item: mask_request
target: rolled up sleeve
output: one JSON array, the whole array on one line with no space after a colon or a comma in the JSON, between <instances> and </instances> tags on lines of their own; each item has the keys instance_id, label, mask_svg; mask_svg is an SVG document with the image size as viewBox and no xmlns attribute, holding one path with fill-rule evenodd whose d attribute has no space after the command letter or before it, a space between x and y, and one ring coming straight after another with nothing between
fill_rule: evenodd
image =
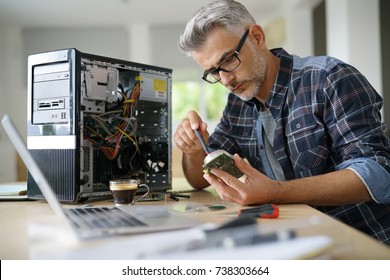
<instances>
[{"instance_id":1,"label":"rolled up sleeve","mask_svg":"<svg viewBox=\"0 0 390 280\"><path fill-rule=\"evenodd\" d=\"M370 194L373 200L378 203L390 203L390 173L380 164L376 161L372 159L368 158L354 158L346 161L336 166L336 170L347 169L352 170L362 180Z\"/></svg>"}]
</instances>

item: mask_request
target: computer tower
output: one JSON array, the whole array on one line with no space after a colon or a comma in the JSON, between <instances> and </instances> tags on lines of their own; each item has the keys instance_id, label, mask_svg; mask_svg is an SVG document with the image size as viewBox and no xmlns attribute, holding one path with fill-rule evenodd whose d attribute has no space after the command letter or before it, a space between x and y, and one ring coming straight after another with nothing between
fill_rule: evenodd
<instances>
[{"instance_id":1,"label":"computer tower","mask_svg":"<svg viewBox=\"0 0 390 280\"><path fill-rule=\"evenodd\" d=\"M69 202L84 201L91 197L110 196L109 181L113 179L128 178L136 179L142 184L147 184L151 192L161 192L171 189L172 184L171 155L171 108L172 70L165 68L84 53L74 49L65 49L30 55L28 59L28 92L27 147L47 178L60 201ZM28 197L32 199L44 199L33 178L28 174ZM146 191L140 187L139 192Z\"/></svg>"}]
</instances>

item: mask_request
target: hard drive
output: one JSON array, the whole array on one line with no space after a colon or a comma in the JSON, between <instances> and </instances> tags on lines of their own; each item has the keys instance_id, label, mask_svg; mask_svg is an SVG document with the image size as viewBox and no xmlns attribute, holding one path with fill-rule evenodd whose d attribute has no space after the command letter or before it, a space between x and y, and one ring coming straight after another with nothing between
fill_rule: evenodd
<instances>
[{"instance_id":1,"label":"hard drive","mask_svg":"<svg viewBox=\"0 0 390 280\"><path fill-rule=\"evenodd\" d=\"M233 156L229 153L223 150L217 150L213 152L212 152L205 157L203 167L206 172L211 172L209 171L213 168L217 168L222 170L228 173L237 178L239 178L244 175L237 167L234 163L234 161Z\"/></svg>"}]
</instances>

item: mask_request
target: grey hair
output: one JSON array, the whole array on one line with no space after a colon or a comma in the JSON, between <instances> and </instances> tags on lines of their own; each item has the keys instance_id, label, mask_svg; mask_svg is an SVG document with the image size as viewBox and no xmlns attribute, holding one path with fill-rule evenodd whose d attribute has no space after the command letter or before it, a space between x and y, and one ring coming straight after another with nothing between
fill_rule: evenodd
<instances>
[{"instance_id":1,"label":"grey hair","mask_svg":"<svg viewBox=\"0 0 390 280\"><path fill-rule=\"evenodd\" d=\"M248 25L255 24L254 18L242 4L233 0L216 0L200 8L189 21L186 26L184 33L180 38L178 45L180 51L189 56L191 56L193 52L201 48L206 40L208 33L218 26L234 33L244 32Z\"/></svg>"}]
</instances>

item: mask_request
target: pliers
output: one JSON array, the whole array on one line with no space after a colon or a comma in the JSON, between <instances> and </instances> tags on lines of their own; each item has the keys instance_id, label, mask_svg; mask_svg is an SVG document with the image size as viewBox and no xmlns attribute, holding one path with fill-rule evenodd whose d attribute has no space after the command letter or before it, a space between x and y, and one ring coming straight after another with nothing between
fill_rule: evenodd
<instances>
[{"instance_id":1,"label":"pliers","mask_svg":"<svg viewBox=\"0 0 390 280\"><path fill-rule=\"evenodd\" d=\"M238 211L239 216L257 217L260 218L278 218L279 216L279 208L277 205L273 204L264 204L262 205L250 208L242 209Z\"/></svg>"}]
</instances>

